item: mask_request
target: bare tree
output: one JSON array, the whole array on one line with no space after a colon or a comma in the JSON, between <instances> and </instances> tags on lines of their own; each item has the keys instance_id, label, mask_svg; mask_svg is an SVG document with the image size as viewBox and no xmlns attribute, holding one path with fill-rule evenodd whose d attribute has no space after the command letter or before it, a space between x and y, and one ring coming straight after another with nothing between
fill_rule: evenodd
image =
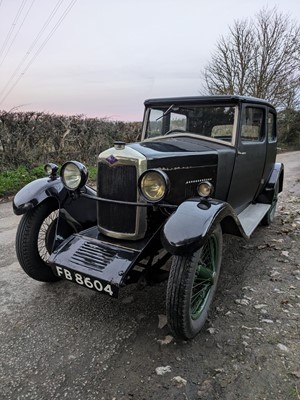
<instances>
[{"instance_id":1,"label":"bare tree","mask_svg":"<svg viewBox=\"0 0 300 400\"><path fill-rule=\"evenodd\" d=\"M205 81L204 92L212 94L234 94L254 96L267 99L277 107L284 108L296 102L300 87L300 26L288 16L278 12L275 7L271 10L263 9L252 19L247 19L239 21L235 21L226 37L222 36L217 43L216 48L209 63L204 70L204 77Z\"/></svg>"}]
</instances>

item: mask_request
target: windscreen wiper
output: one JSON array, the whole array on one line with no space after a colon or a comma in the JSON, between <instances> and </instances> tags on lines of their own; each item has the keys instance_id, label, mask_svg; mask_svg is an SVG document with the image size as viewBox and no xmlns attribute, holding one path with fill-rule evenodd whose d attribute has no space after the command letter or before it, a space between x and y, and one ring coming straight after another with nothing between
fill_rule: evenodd
<instances>
[{"instance_id":1,"label":"windscreen wiper","mask_svg":"<svg viewBox=\"0 0 300 400\"><path fill-rule=\"evenodd\" d=\"M156 119L157 122L159 120L171 112L174 106L174 104L172 104L161 116Z\"/></svg>"}]
</instances>

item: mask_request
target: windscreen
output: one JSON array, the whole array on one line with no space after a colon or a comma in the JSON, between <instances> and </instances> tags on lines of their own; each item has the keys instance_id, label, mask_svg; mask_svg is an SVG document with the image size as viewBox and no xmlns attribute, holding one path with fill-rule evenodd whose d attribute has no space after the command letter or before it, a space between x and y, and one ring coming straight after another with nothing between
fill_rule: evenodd
<instances>
[{"instance_id":1,"label":"windscreen","mask_svg":"<svg viewBox=\"0 0 300 400\"><path fill-rule=\"evenodd\" d=\"M228 142L232 142L233 133L234 119L236 108L235 106L209 105L176 106L171 104L165 106L151 107L148 116L146 131L146 138L153 138L159 136L171 134L190 133L205 137L217 139Z\"/></svg>"}]
</instances>

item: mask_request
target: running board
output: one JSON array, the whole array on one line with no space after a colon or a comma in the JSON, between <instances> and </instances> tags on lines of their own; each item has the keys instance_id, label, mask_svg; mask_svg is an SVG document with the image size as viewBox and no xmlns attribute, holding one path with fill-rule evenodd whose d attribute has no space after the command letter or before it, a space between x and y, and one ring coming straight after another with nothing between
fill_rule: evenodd
<instances>
[{"instance_id":1,"label":"running board","mask_svg":"<svg viewBox=\"0 0 300 400\"><path fill-rule=\"evenodd\" d=\"M245 233L249 238L253 232L259 224L270 208L272 206L268 204L264 204L258 203L256 204L251 204L239 214L238 215L239 220Z\"/></svg>"}]
</instances>

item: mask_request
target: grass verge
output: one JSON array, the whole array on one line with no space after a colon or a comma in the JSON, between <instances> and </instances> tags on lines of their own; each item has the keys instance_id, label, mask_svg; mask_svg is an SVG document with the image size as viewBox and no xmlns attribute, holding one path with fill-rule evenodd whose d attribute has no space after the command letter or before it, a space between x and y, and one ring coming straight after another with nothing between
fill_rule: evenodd
<instances>
[{"instance_id":1,"label":"grass verge","mask_svg":"<svg viewBox=\"0 0 300 400\"><path fill-rule=\"evenodd\" d=\"M20 166L13 170L0 171L0 198L3 198L11 196L17 193L20 189L33 180L45 177L44 166L39 166L32 168L28 168L24 166ZM89 172L89 182L92 184L96 179L96 173L97 169L94 165L88 168Z\"/></svg>"}]
</instances>

